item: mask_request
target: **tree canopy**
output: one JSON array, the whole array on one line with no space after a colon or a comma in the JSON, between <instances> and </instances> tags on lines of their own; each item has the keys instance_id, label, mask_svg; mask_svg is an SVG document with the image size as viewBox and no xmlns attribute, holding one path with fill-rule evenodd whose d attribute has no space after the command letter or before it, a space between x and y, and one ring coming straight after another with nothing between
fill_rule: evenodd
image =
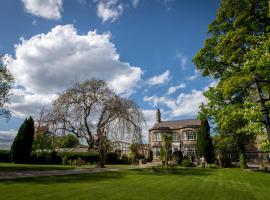
<instances>
[{"instance_id":1,"label":"tree canopy","mask_svg":"<svg viewBox=\"0 0 270 200\"><path fill-rule=\"evenodd\" d=\"M15 138L11 147L10 153L11 159L14 162L19 163L23 163L27 162L32 150L33 141L34 137L34 122L31 116L27 119L25 119L25 120L19 129L17 134Z\"/></svg>"},{"instance_id":2,"label":"tree canopy","mask_svg":"<svg viewBox=\"0 0 270 200\"><path fill-rule=\"evenodd\" d=\"M252 102L246 86L248 85L255 75L260 75L266 79L270 79L270 25L269 4L269 0L222 0L215 20L209 25L208 30L209 37L206 40L204 46L193 59L197 69L201 71L204 76L208 76L216 80L216 86L211 87L204 93L208 100L208 104L203 110L209 119L213 121L217 126L217 132L220 134L225 134L234 138L238 143L239 150L244 151L245 143L259 133L265 133L263 124L257 123L261 119L261 115L258 104Z\"/></svg>"},{"instance_id":3,"label":"tree canopy","mask_svg":"<svg viewBox=\"0 0 270 200\"><path fill-rule=\"evenodd\" d=\"M96 149L99 153L99 158L100 160L98 164L100 167L104 167L107 151L109 147L109 141L116 138L127 139L137 143L141 143L141 125L144 121L143 116L140 110L132 100L123 98L114 93L107 85L104 81L93 79L94 80L89 80L82 83L77 83L69 89L62 93L54 103L52 112L49 115L50 129L55 132L57 131L71 133L83 140L89 145L89 149Z\"/></svg>"},{"instance_id":4,"label":"tree canopy","mask_svg":"<svg viewBox=\"0 0 270 200\"><path fill-rule=\"evenodd\" d=\"M4 58L0 57L0 117L4 117L8 119L10 118L11 114L11 113L7 106L10 100L9 98L11 93L10 92L14 79L12 75L3 63L3 59Z\"/></svg>"}]
</instances>

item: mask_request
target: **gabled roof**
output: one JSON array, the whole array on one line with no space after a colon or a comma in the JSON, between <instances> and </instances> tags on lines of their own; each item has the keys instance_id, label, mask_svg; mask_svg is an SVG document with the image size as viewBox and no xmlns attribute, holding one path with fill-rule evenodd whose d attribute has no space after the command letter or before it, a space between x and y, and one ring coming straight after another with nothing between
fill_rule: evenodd
<instances>
[{"instance_id":1,"label":"gabled roof","mask_svg":"<svg viewBox=\"0 0 270 200\"><path fill-rule=\"evenodd\" d=\"M150 130L164 129L176 129L188 127L197 127L201 125L201 121L197 119L186 119L188 120L184 120L168 121L162 121L159 123L154 124L154 125Z\"/></svg>"}]
</instances>

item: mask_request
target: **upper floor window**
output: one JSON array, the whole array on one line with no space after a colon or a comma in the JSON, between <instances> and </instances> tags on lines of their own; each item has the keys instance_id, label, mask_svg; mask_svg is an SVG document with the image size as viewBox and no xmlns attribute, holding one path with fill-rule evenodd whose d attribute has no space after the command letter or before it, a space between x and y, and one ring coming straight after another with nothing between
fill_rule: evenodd
<instances>
[{"instance_id":1,"label":"upper floor window","mask_svg":"<svg viewBox=\"0 0 270 200\"><path fill-rule=\"evenodd\" d=\"M154 133L154 141L161 141L161 133Z\"/></svg>"},{"instance_id":2,"label":"upper floor window","mask_svg":"<svg viewBox=\"0 0 270 200\"><path fill-rule=\"evenodd\" d=\"M186 139L189 140L196 140L196 132L194 131L186 131Z\"/></svg>"},{"instance_id":3,"label":"upper floor window","mask_svg":"<svg viewBox=\"0 0 270 200\"><path fill-rule=\"evenodd\" d=\"M178 141L178 134L177 133L173 133L173 141Z\"/></svg>"}]
</instances>

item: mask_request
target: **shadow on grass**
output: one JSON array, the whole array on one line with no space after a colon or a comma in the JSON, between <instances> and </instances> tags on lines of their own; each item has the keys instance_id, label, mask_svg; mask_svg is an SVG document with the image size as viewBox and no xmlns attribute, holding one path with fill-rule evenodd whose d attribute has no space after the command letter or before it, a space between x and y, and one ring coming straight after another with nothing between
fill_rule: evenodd
<instances>
[{"instance_id":1,"label":"shadow on grass","mask_svg":"<svg viewBox=\"0 0 270 200\"><path fill-rule=\"evenodd\" d=\"M61 183L65 184L74 183L74 184L79 183L84 183L95 182L113 179L119 179L124 177L124 174L117 172L104 172L102 173L91 173L87 174L67 175L48 176L42 177L32 177L26 178L10 179L0 180L1 183L10 184L24 183L39 184L44 184Z\"/></svg>"},{"instance_id":2,"label":"shadow on grass","mask_svg":"<svg viewBox=\"0 0 270 200\"><path fill-rule=\"evenodd\" d=\"M0 163L0 172L14 172L31 171L39 171L56 170L67 170L74 169L74 167L73 166L57 165L48 165L42 164L44 165L36 164L24 164L6 163Z\"/></svg>"},{"instance_id":3,"label":"shadow on grass","mask_svg":"<svg viewBox=\"0 0 270 200\"><path fill-rule=\"evenodd\" d=\"M57 170L70 170L75 168L73 167L65 167L67 168L61 167L62 168L58 167L0 167L0 172L16 172L33 171L40 171Z\"/></svg>"}]
</instances>

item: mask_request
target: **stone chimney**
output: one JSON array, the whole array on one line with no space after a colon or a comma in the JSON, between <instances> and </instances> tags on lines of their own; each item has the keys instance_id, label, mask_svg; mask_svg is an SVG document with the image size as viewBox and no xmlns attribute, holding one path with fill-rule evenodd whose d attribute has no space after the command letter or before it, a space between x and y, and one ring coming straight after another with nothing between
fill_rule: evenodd
<instances>
[{"instance_id":1,"label":"stone chimney","mask_svg":"<svg viewBox=\"0 0 270 200\"><path fill-rule=\"evenodd\" d=\"M161 122L161 114L159 109L157 109L156 114L156 122L159 123Z\"/></svg>"}]
</instances>

